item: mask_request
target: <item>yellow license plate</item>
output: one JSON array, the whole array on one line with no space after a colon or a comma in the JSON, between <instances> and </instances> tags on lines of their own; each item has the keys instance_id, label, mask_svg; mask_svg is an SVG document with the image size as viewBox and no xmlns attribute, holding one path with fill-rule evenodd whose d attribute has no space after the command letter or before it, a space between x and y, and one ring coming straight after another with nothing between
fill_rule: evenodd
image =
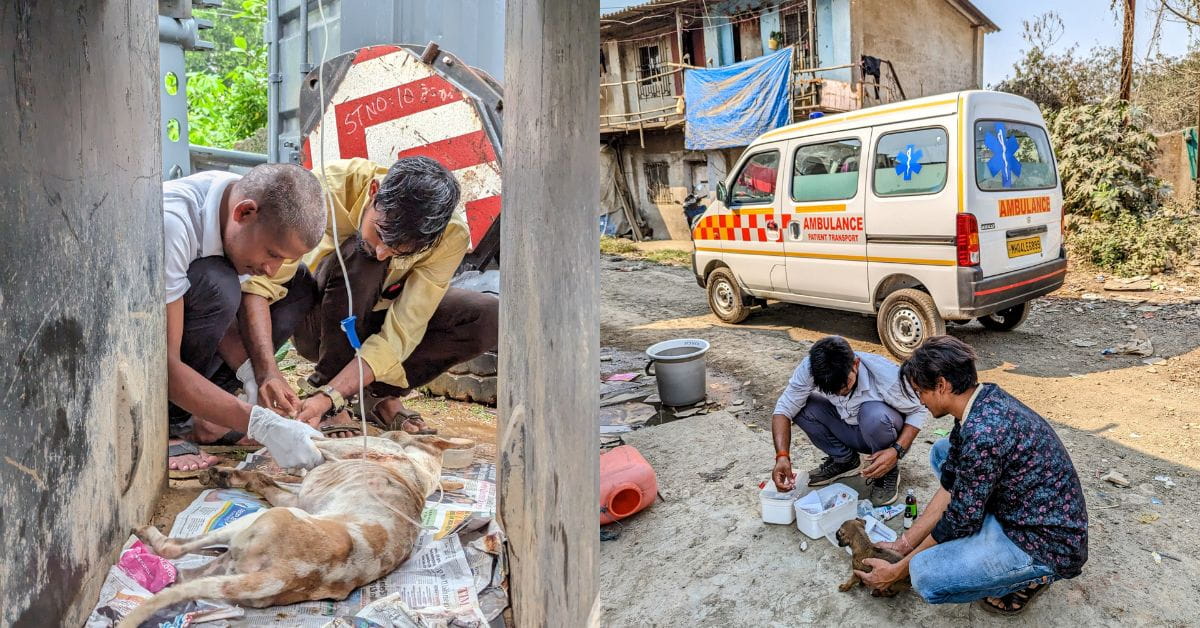
<instances>
[{"instance_id":1,"label":"yellow license plate","mask_svg":"<svg viewBox=\"0 0 1200 628\"><path fill-rule=\"evenodd\" d=\"M1041 239L1039 235L1034 237L1011 240L1007 242L1008 257L1012 258L1041 253Z\"/></svg>"}]
</instances>

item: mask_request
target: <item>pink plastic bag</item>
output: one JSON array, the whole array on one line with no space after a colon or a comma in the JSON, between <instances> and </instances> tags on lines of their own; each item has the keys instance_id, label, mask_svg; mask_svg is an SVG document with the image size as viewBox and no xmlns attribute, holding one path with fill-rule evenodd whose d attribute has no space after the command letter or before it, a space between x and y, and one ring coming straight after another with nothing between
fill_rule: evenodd
<instances>
[{"instance_id":1,"label":"pink plastic bag","mask_svg":"<svg viewBox=\"0 0 1200 628\"><path fill-rule=\"evenodd\" d=\"M118 563L118 567L151 593L156 593L175 581L177 574L177 568L168 560L154 554L139 540L133 543L130 548L123 552Z\"/></svg>"}]
</instances>

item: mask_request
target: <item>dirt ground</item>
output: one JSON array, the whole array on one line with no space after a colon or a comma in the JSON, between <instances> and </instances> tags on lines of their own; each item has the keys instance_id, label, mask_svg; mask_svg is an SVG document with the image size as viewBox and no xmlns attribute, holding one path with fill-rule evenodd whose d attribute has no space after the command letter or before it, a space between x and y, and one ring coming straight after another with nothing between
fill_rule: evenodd
<instances>
[{"instance_id":1,"label":"dirt ground","mask_svg":"<svg viewBox=\"0 0 1200 628\"><path fill-rule=\"evenodd\" d=\"M807 553L798 551L802 534L793 528L765 525L758 519L757 482L768 477L773 461L769 433L770 412L786 381L813 341L829 333L845 336L857 350L882 353L872 317L776 303L732 327L713 317L689 269L606 256L602 263L601 333L604 347L639 352L655 342L677 337L700 337L709 341L708 368L742 382L747 403L729 408L732 418L721 424L716 415L694 417L626 435L626 442L638 442L658 472L665 501L628 520L619 539L601 544L601 588L607 625L729 625L875 624L889 620L927 625L988 624L993 618L967 605L929 606L909 592L891 600L874 600L860 590L840 595L834 588L845 576L846 559L824 540L810 541ZM1106 278L1075 272L1064 290L1038 301L1026 324L1010 333L987 332L977 323L950 327L948 332L973 345L980 355L981 380L998 383L1050 420L1069 449L1083 482L1090 516L1090 559L1080 577L1059 583L1021 619L995 625L1198 625L1200 616L1200 560L1193 550L1200 523L1200 409L1200 302L1192 285L1182 284L1144 292L1105 292ZM949 417L929 424L902 465L902 488L914 488L920 500L927 500L936 488L927 460L934 430L951 428ZM1128 342L1135 328L1148 335L1155 349L1152 358L1101 355L1101 350ZM816 466L813 450L800 434L792 446L797 468ZM1097 478L1112 467L1129 477L1133 487L1120 489ZM711 484L697 475L733 464L725 479ZM1174 488L1154 477L1168 476ZM1167 557L1155 563L1151 551Z\"/></svg>"}]
</instances>

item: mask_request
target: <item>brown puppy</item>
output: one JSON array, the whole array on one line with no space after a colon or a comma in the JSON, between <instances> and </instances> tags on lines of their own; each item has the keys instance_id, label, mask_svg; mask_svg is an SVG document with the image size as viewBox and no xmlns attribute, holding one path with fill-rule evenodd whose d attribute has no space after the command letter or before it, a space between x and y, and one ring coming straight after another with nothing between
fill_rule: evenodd
<instances>
[{"instance_id":1,"label":"brown puppy","mask_svg":"<svg viewBox=\"0 0 1200 628\"><path fill-rule=\"evenodd\" d=\"M366 438L366 450L362 437L313 441L327 461L310 471L295 494L279 486L274 479L258 471L217 470L206 475L209 484L249 489L262 495L274 507L246 515L215 531L189 539L167 538L151 525L136 529L135 534L158 555L172 559L212 545L228 545L229 550L203 567L180 574L176 584L160 592L124 619L120 628L137 627L157 610L192 599L217 599L257 608L330 598L342 600L357 588L392 572L408 558L421 532L419 525L426 498L439 488L443 449L470 447L471 441L412 435L401 431Z\"/></svg>"},{"instance_id":2,"label":"brown puppy","mask_svg":"<svg viewBox=\"0 0 1200 628\"><path fill-rule=\"evenodd\" d=\"M900 561L904 557L894 551L877 548L871 541L866 532L864 519L859 518L845 521L835 534L839 547L849 546L853 552L852 563L852 573L849 579L838 587L839 591L847 592L860 582L860 578L853 571L871 572L873 568L864 562L867 558L877 558L893 563ZM871 591L873 596L891 597L897 594L896 584L884 589Z\"/></svg>"}]
</instances>

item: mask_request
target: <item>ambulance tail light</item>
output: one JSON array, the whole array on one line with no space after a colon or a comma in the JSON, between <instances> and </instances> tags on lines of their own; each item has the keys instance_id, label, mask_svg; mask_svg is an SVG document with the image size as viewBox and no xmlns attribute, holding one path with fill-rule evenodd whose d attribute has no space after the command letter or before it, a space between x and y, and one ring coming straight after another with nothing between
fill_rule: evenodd
<instances>
[{"instance_id":1,"label":"ambulance tail light","mask_svg":"<svg viewBox=\"0 0 1200 628\"><path fill-rule=\"evenodd\" d=\"M958 213L956 217L956 235L955 240L957 252L957 262L959 267L971 267L978 266L980 262L980 245L978 224L975 215L968 213Z\"/></svg>"}]
</instances>

